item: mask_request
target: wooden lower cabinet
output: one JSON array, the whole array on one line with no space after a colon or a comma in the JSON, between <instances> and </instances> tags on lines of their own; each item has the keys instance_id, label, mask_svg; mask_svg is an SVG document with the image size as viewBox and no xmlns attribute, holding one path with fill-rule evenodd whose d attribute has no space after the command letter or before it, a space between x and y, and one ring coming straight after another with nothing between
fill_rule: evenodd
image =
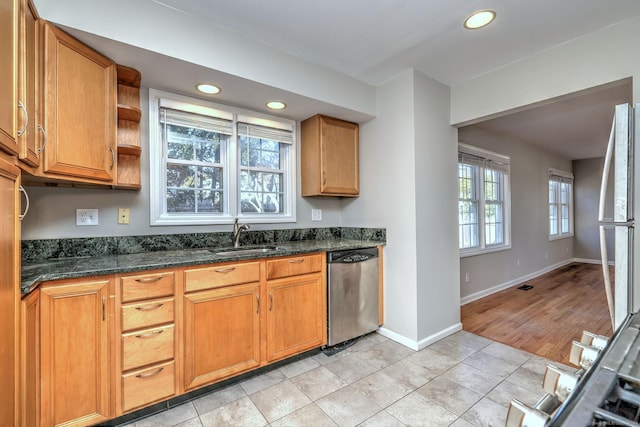
<instances>
[{"instance_id":1,"label":"wooden lower cabinet","mask_svg":"<svg viewBox=\"0 0 640 427\"><path fill-rule=\"evenodd\" d=\"M184 354L185 390L190 390L256 367L260 365L260 283L230 286L192 293L184 295Z\"/></svg>"},{"instance_id":2,"label":"wooden lower cabinet","mask_svg":"<svg viewBox=\"0 0 640 427\"><path fill-rule=\"evenodd\" d=\"M299 256L216 264L176 270L159 270L127 274L45 282L22 300L20 322L22 358L20 364L22 426L87 426L96 424L320 346L326 344L326 294L324 253Z\"/></svg>"},{"instance_id":3,"label":"wooden lower cabinet","mask_svg":"<svg viewBox=\"0 0 640 427\"><path fill-rule=\"evenodd\" d=\"M112 278L94 278L90 280L76 280L43 285L40 290L40 324L41 340L40 344L41 382L41 426L84 426L94 424L111 418L110 401L110 299L114 283Z\"/></svg>"},{"instance_id":4,"label":"wooden lower cabinet","mask_svg":"<svg viewBox=\"0 0 640 427\"><path fill-rule=\"evenodd\" d=\"M155 270L119 275L116 293L116 312L115 327L117 339L115 343L115 369L119 382L115 386L115 411L117 416L175 396L178 390L176 354L178 354L179 342L176 331L176 270Z\"/></svg>"},{"instance_id":5,"label":"wooden lower cabinet","mask_svg":"<svg viewBox=\"0 0 640 427\"><path fill-rule=\"evenodd\" d=\"M326 344L326 318L325 289L323 277L319 274L311 274L267 282L269 305L267 313L267 361L271 362Z\"/></svg>"}]
</instances>

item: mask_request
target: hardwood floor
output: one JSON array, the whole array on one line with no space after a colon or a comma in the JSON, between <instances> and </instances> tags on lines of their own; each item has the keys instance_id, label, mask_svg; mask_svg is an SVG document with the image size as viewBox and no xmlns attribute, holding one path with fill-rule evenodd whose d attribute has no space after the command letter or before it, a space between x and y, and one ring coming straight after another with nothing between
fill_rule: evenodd
<instances>
[{"instance_id":1,"label":"hardwood floor","mask_svg":"<svg viewBox=\"0 0 640 427\"><path fill-rule=\"evenodd\" d=\"M568 365L572 340L579 340L583 330L611 337L612 331L603 282L601 265L593 264L573 263L521 284L467 304L461 307L461 316L464 330ZM529 290L516 289L522 285L534 286Z\"/></svg>"}]
</instances>

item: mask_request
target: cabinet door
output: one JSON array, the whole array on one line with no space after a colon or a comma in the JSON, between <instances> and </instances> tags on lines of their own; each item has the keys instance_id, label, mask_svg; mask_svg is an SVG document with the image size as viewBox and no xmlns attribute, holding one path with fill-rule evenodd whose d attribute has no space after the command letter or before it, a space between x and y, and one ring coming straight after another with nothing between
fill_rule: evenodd
<instances>
[{"instance_id":1,"label":"cabinet door","mask_svg":"<svg viewBox=\"0 0 640 427\"><path fill-rule=\"evenodd\" d=\"M19 81L19 12L20 0L3 0L0 4L0 77L0 123L0 149L12 154L19 154L18 130L22 125L24 118L23 112L19 111L18 105L19 99L18 87Z\"/></svg>"},{"instance_id":2,"label":"cabinet door","mask_svg":"<svg viewBox=\"0 0 640 427\"><path fill-rule=\"evenodd\" d=\"M39 133L42 128L37 126L41 118L38 109L41 105L37 97L39 93L39 78L38 65L40 44L38 40L37 14L31 2L27 0L21 0L21 11L20 15L21 31L20 89L22 101L28 114L28 119L25 132L20 137L21 152L19 157L25 164L36 168L39 164L39 156L38 147Z\"/></svg>"},{"instance_id":3,"label":"cabinet door","mask_svg":"<svg viewBox=\"0 0 640 427\"><path fill-rule=\"evenodd\" d=\"M93 424L110 418L109 400L110 384L109 353L109 318L108 314L110 279L90 281L75 281L70 284L63 284L52 286L44 286L41 290L41 377L42 393L41 414L42 424L49 426L64 424L66 426Z\"/></svg>"},{"instance_id":4,"label":"cabinet door","mask_svg":"<svg viewBox=\"0 0 640 427\"><path fill-rule=\"evenodd\" d=\"M185 389L189 390L242 372L259 365L260 361L260 316L259 283L231 286L184 295L184 353Z\"/></svg>"},{"instance_id":5,"label":"cabinet door","mask_svg":"<svg viewBox=\"0 0 640 427\"><path fill-rule=\"evenodd\" d=\"M44 151L44 172L86 179L113 182L116 175L116 139L117 117L116 88L116 66L113 62L47 22L44 26L45 37L45 113L47 145Z\"/></svg>"},{"instance_id":6,"label":"cabinet door","mask_svg":"<svg viewBox=\"0 0 640 427\"><path fill-rule=\"evenodd\" d=\"M21 312L22 311L21 337L22 341L21 350L21 364L22 386L21 394L22 404L22 410L21 414L23 422L22 426L36 426L40 425L40 326L40 299L39 290L35 289L22 302Z\"/></svg>"},{"instance_id":7,"label":"cabinet door","mask_svg":"<svg viewBox=\"0 0 640 427\"><path fill-rule=\"evenodd\" d=\"M347 122L323 116L321 123L321 133L322 143L321 147L322 177L322 193L349 195L359 195L359 165L358 128L357 124Z\"/></svg>"},{"instance_id":8,"label":"cabinet door","mask_svg":"<svg viewBox=\"0 0 640 427\"><path fill-rule=\"evenodd\" d=\"M296 276L295 277L267 282L268 297L267 326L267 361L274 361L310 349L323 345L326 341L326 308L324 282L320 274Z\"/></svg>"},{"instance_id":9,"label":"cabinet door","mask_svg":"<svg viewBox=\"0 0 640 427\"><path fill-rule=\"evenodd\" d=\"M0 391L3 396L0 400L0 426L10 426L17 425L19 419L17 410L18 376L18 344L20 287L20 226L18 221L19 195L18 189L20 176L20 172L18 168L4 160L0 152L0 206L2 206L2 216L0 222L0 357Z\"/></svg>"}]
</instances>

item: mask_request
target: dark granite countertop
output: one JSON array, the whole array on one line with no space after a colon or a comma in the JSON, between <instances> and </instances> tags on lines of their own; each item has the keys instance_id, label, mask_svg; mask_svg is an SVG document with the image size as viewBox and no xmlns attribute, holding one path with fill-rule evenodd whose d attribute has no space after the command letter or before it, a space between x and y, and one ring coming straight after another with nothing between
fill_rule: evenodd
<instances>
[{"instance_id":1,"label":"dark granite countertop","mask_svg":"<svg viewBox=\"0 0 640 427\"><path fill-rule=\"evenodd\" d=\"M385 243L377 240L345 239L336 239L291 241L279 242L267 245L276 246L277 250L272 252L256 254L234 254L227 256L218 255L207 248L191 248L179 250L156 251L126 254L95 256L41 259L24 261L22 266L21 289L23 295L27 294L36 288L40 282L52 280L66 279L167 268L262 258L266 258L315 252L322 252L369 247L373 247ZM215 251L220 251L224 248L216 247Z\"/></svg>"}]
</instances>

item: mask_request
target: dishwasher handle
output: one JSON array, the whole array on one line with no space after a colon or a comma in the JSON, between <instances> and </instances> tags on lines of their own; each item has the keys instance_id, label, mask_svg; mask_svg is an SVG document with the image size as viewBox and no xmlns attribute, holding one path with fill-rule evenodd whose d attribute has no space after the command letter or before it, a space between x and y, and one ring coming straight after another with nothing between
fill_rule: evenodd
<instances>
[{"instance_id":1,"label":"dishwasher handle","mask_svg":"<svg viewBox=\"0 0 640 427\"><path fill-rule=\"evenodd\" d=\"M331 252L327 253L327 263L330 264L342 263L343 264L350 264L364 262L371 259L378 257L378 247L373 247L371 248L365 248L353 250L347 250Z\"/></svg>"}]
</instances>

